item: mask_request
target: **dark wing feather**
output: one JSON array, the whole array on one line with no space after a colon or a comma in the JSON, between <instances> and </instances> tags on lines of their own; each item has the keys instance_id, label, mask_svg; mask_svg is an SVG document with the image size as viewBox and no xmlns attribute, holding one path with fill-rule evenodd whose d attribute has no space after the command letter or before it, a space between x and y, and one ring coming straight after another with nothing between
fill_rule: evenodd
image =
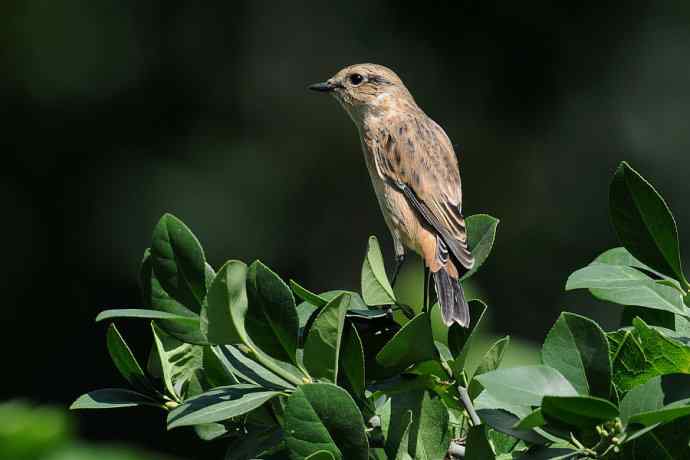
<instances>
[{"instance_id":1,"label":"dark wing feather","mask_svg":"<svg viewBox=\"0 0 690 460\"><path fill-rule=\"evenodd\" d=\"M467 246L467 237L462 207L461 183L458 164L452 145L444 131L432 120L420 111L411 115L402 115L377 133L372 140L373 152L378 174L385 180L391 181L402 190L409 202L429 224L439 233L456 259L468 270L472 268L474 260Z\"/></svg>"}]
</instances>

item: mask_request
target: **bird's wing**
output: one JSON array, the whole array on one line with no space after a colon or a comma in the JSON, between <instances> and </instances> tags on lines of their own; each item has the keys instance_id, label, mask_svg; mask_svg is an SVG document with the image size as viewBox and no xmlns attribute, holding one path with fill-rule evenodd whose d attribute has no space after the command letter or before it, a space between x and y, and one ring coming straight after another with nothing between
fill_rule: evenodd
<instances>
[{"instance_id":1,"label":"bird's wing","mask_svg":"<svg viewBox=\"0 0 690 460\"><path fill-rule=\"evenodd\" d=\"M404 194L410 203L419 213L439 234L457 260L468 270L472 268L474 260L468 248L465 222L462 212L461 182L457 159L451 143L443 129L423 113L403 115L387 125L372 136L371 142L372 150L378 174L385 180L393 182Z\"/></svg>"}]
</instances>

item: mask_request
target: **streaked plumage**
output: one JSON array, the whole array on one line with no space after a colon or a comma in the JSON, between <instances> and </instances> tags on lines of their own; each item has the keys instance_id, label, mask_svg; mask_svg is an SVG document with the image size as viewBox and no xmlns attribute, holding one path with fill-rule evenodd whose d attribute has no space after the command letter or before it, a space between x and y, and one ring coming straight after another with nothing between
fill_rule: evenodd
<instances>
[{"instance_id":1,"label":"streaked plumage","mask_svg":"<svg viewBox=\"0 0 690 460\"><path fill-rule=\"evenodd\" d=\"M325 83L314 85L312 89L332 92L357 126L362 144L366 164L385 220L391 232L397 257L402 257L406 247L421 255L434 277L435 285L446 324L458 323L463 326L469 325L468 306L458 279L467 270L472 268L474 260L468 248L465 223L462 213L461 183L457 158L452 145L443 129L421 110L398 76L388 68L373 64L359 64L343 69Z\"/></svg>"}]
</instances>

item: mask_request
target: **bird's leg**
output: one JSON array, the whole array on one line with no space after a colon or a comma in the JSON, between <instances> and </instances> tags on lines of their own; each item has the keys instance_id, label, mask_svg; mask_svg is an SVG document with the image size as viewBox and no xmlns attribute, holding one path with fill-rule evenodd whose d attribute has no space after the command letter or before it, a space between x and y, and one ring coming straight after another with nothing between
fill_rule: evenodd
<instances>
[{"instance_id":1,"label":"bird's leg","mask_svg":"<svg viewBox=\"0 0 690 460\"><path fill-rule=\"evenodd\" d=\"M427 306L428 299L429 269L424 264L424 277L423 290L424 288L423 297L423 303L422 308L425 313L428 309L428 304Z\"/></svg>"},{"instance_id":2,"label":"bird's leg","mask_svg":"<svg viewBox=\"0 0 690 460\"><path fill-rule=\"evenodd\" d=\"M391 285L394 286L395 284L401 268L403 266L405 259L405 255L404 253L402 254L396 254L395 259L396 263L393 272Z\"/></svg>"}]
</instances>

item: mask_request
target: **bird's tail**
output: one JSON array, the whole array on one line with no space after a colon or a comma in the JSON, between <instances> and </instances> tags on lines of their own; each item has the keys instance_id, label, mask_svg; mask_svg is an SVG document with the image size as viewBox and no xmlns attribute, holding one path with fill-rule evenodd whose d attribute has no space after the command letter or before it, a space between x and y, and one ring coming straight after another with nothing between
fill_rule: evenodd
<instances>
[{"instance_id":1,"label":"bird's tail","mask_svg":"<svg viewBox=\"0 0 690 460\"><path fill-rule=\"evenodd\" d=\"M469 308L461 285L459 279L452 277L444 267L433 273L436 292L441 308L442 318L447 327L455 322L464 327L469 327L470 318L469 313Z\"/></svg>"}]
</instances>

